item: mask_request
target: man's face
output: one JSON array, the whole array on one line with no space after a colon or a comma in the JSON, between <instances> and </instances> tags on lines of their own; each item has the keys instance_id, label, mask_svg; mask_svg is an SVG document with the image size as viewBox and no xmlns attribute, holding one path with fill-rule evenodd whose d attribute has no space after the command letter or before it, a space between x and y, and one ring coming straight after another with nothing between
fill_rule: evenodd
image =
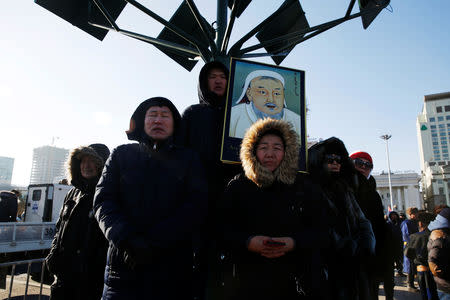
<instances>
[{"instance_id":1,"label":"man's face","mask_svg":"<svg viewBox=\"0 0 450 300\"><path fill-rule=\"evenodd\" d=\"M220 69L211 69L208 74L208 91L213 92L217 95L221 97L225 95L226 92L227 80L225 73Z\"/></svg>"},{"instance_id":2,"label":"man's face","mask_svg":"<svg viewBox=\"0 0 450 300\"><path fill-rule=\"evenodd\" d=\"M246 93L249 100L253 102L255 107L262 112L271 115L277 114L281 112L284 106L284 88L282 82L277 79L273 78L268 79L257 77L252 80L248 89Z\"/></svg>"},{"instance_id":3,"label":"man's face","mask_svg":"<svg viewBox=\"0 0 450 300\"><path fill-rule=\"evenodd\" d=\"M356 170L358 171L367 178L368 178L372 170L373 166L368 160L361 158L357 158L353 160Z\"/></svg>"},{"instance_id":4,"label":"man's face","mask_svg":"<svg viewBox=\"0 0 450 300\"><path fill-rule=\"evenodd\" d=\"M94 158L92 156L86 155L82 157L80 166L81 176L86 179L92 179L98 176L99 172L97 165Z\"/></svg>"},{"instance_id":5,"label":"man's face","mask_svg":"<svg viewBox=\"0 0 450 300\"><path fill-rule=\"evenodd\" d=\"M153 106L148 109L145 116L144 126L144 130L147 135L156 141L161 141L166 139L172 135L174 130L174 122L173 118L172 113L168 107L164 106L161 107L157 106Z\"/></svg>"}]
</instances>

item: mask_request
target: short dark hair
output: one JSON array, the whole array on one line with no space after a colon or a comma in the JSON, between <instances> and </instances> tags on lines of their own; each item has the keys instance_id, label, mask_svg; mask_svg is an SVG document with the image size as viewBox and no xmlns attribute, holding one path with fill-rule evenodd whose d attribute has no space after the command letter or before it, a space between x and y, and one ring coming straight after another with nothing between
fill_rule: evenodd
<instances>
[{"instance_id":1,"label":"short dark hair","mask_svg":"<svg viewBox=\"0 0 450 300\"><path fill-rule=\"evenodd\" d=\"M417 221L422 223L423 225L428 226L429 223L434 219L434 215L431 213L424 211L419 211L417 215Z\"/></svg>"}]
</instances>

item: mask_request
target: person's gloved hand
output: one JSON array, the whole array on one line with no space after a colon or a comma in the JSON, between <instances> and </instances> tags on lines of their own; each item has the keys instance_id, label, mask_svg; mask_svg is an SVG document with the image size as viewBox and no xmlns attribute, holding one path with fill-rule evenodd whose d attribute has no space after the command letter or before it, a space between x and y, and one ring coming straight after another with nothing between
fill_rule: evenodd
<instances>
[{"instance_id":1,"label":"person's gloved hand","mask_svg":"<svg viewBox=\"0 0 450 300\"><path fill-rule=\"evenodd\" d=\"M135 269L137 266L144 265L151 263L152 257L152 250L149 242L146 238L141 235L135 235L125 241L124 242L124 261L131 269Z\"/></svg>"}]
</instances>

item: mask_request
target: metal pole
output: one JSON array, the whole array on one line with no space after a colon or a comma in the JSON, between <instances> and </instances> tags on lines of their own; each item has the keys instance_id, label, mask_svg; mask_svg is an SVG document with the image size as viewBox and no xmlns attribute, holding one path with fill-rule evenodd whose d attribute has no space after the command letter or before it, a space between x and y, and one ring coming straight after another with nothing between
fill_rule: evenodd
<instances>
[{"instance_id":1,"label":"metal pole","mask_svg":"<svg viewBox=\"0 0 450 300\"><path fill-rule=\"evenodd\" d=\"M387 135L383 135L380 137L386 141L386 148L388 167L388 181L389 185L390 197L391 210L393 210L393 199L392 192L391 175L390 177L391 172L390 167L389 150L388 145L388 140L393 136L391 135L385 134Z\"/></svg>"},{"instance_id":2,"label":"metal pole","mask_svg":"<svg viewBox=\"0 0 450 300\"><path fill-rule=\"evenodd\" d=\"M221 48L224 38L225 32L227 25L227 0L217 0L217 31L216 44L218 49L222 49Z\"/></svg>"}]
</instances>

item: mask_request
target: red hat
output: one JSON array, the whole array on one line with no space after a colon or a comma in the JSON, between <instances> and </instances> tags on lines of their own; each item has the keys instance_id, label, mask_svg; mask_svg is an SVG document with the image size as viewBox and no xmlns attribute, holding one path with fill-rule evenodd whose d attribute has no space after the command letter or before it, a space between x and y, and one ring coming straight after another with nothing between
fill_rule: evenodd
<instances>
[{"instance_id":1,"label":"red hat","mask_svg":"<svg viewBox=\"0 0 450 300\"><path fill-rule=\"evenodd\" d=\"M354 159L358 158L368 160L372 165L373 163L371 156L366 152L361 151L357 151L350 154L350 158L353 159Z\"/></svg>"}]
</instances>

